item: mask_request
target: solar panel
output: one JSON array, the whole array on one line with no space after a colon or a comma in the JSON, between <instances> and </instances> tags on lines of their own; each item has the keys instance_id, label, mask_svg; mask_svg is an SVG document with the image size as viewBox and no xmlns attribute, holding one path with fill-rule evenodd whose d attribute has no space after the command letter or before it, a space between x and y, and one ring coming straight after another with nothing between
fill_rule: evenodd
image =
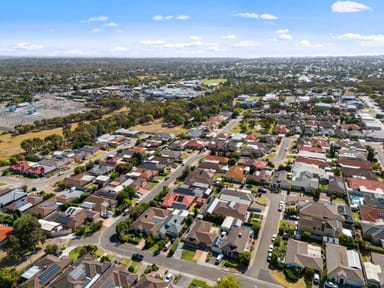
<instances>
[{"instance_id":1,"label":"solar panel","mask_svg":"<svg viewBox=\"0 0 384 288\"><path fill-rule=\"evenodd\" d=\"M42 285L45 285L48 281L56 275L56 273L60 271L61 270L60 266L55 263L50 266L43 272L38 277L40 281L38 282Z\"/></svg>"},{"instance_id":2,"label":"solar panel","mask_svg":"<svg viewBox=\"0 0 384 288\"><path fill-rule=\"evenodd\" d=\"M69 275L73 280L78 280L80 276L85 275L85 265L83 264L78 265L70 274L69 272Z\"/></svg>"},{"instance_id":3,"label":"solar panel","mask_svg":"<svg viewBox=\"0 0 384 288\"><path fill-rule=\"evenodd\" d=\"M56 220L56 222L58 222L65 225L69 223L70 221L70 219L68 217L64 216L59 216Z\"/></svg>"},{"instance_id":4,"label":"solar panel","mask_svg":"<svg viewBox=\"0 0 384 288\"><path fill-rule=\"evenodd\" d=\"M108 279L101 287L102 288L115 288L115 286L112 279Z\"/></svg>"}]
</instances>

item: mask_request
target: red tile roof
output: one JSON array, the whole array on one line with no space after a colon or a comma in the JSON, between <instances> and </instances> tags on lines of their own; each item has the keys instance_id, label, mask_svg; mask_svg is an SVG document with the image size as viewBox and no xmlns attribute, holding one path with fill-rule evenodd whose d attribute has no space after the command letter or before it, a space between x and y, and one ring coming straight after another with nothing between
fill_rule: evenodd
<instances>
[{"instance_id":1,"label":"red tile roof","mask_svg":"<svg viewBox=\"0 0 384 288\"><path fill-rule=\"evenodd\" d=\"M322 168L327 167L329 167L329 163L327 162L322 160L309 158L301 156L298 156L295 161L296 162L304 163L309 164L314 164Z\"/></svg>"},{"instance_id":2,"label":"red tile roof","mask_svg":"<svg viewBox=\"0 0 384 288\"><path fill-rule=\"evenodd\" d=\"M365 189L373 191L378 190L384 191L384 182L379 182L379 181L363 179L355 178L350 178L349 177L348 182L349 187L356 190L360 188L361 187L365 187Z\"/></svg>"},{"instance_id":3,"label":"red tile roof","mask_svg":"<svg viewBox=\"0 0 384 288\"><path fill-rule=\"evenodd\" d=\"M365 160L352 160L345 158L341 159L340 158L337 162L339 166L346 167L350 167L358 169L368 170L372 170L373 166L369 161Z\"/></svg>"},{"instance_id":4,"label":"red tile roof","mask_svg":"<svg viewBox=\"0 0 384 288\"><path fill-rule=\"evenodd\" d=\"M8 235L14 231L13 227L7 226L2 226L4 225L0 226L0 242L1 242L7 239Z\"/></svg>"},{"instance_id":5,"label":"red tile roof","mask_svg":"<svg viewBox=\"0 0 384 288\"><path fill-rule=\"evenodd\" d=\"M378 208L361 205L362 206L359 206L361 220L366 221L376 222L379 219L383 219L384 221L384 209L382 208Z\"/></svg>"},{"instance_id":6,"label":"red tile roof","mask_svg":"<svg viewBox=\"0 0 384 288\"><path fill-rule=\"evenodd\" d=\"M209 155L208 156L204 158L204 160L211 161L217 161L221 164L227 164L229 160L229 158L221 156Z\"/></svg>"},{"instance_id":7,"label":"red tile roof","mask_svg":"<svg viewBox=\"0 0 384 288\"><path fill-rule=\"evenodd\" d=\"M323 148L315 147L304 145L299 145L298 149L301 151L306 151L318 153L322 153L326 151Z\"/></svg>"},{"instance_id":8,"label":"red tile roof","mask_svg":"<svg viewBox=\"0 0 384 288\"><path fill-rule=\"evenodd\" d=\"M226 178L236 179L243 180L245 177L244 173L242 168L238 166L233 166L229 168L229 169L225 175Z\"/></svg>"},{"instance_id":9,"label":"red tile roof","mask_svg":"<svg viewBox=\"0 0 384 288\"><path fill-rule=\"evenodd\" d=\"M189 207L192 205L195 199L195 197L194 196L186 195L181 195L173 192L169 192L163 199L161 206L166 207L171 207L174 202L181 203Z\"/></svg>"}]
</instances>

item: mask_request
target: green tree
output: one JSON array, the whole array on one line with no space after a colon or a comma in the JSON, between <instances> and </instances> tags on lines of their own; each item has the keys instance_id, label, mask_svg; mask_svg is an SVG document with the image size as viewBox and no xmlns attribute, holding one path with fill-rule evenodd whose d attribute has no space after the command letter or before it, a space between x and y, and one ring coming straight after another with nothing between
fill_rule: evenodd
<instances>
[{"instance_id":1,"label":"green tree","mask_svg":"<svg viewBox=\"0 0 384 288\"><path fill-rule=\"evenodd\" d=\"M42 229L40 224L36 218L29 214L25 214L16 220L15 221L13 226L14 230L12 234L8 238L4 244L3 248L9 256L13 256L17 259L19 259L26 255L27 253L36 251L37 245L44 242L46 237Z\"/></svg>"},{"instance_id":2,"label":"green tree","mask_svg":"<svg viewBox=\"0 0 384 288\"><path fill-rule=\"evenodd\" d=\"M216 284L215 288L239 288L240 286L239 282L238 281L237 276L232 274L227 274L229 275L222 276L217 282L217 286Z\"/></svg>"},{"instance_id":3,"label":"green tree","mask_svg":"<svg viewBox=\"0 0 384 288\"><path fill-rule=\"evenodd\" d=\"M249 265L251 258L251 253L248 251L244 251L239 254L239 260L240 266L245 267L247 267Z\"/></svg>"},{"instance_id":4,"label":"green tree","mask_svg":"<svg viewBox=\"0 0 384 288\"><path fill-rule=\"evenodd\" d=\"M16 282L18 278L18 273L15 267L4 267L0 269L0 287L5 288L12 288Z\"/></svg>"}]
</instances>

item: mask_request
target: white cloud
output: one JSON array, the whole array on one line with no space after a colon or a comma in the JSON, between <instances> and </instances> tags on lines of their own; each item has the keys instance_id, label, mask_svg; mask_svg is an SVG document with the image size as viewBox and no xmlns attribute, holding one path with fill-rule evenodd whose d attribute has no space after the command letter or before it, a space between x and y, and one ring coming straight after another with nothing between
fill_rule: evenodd
<instances>
[{"instance_id":1,"label":"white cloud","mask_svg":"<svg viewBox=\"0 0 384 288\"><path fill-rule=\"evenodd\" d=\"M322 44L317 44L310 42L312 41L306 40L301 40L299 43L300 46L305 47L320 48L324 47L324 45Z\"/></svg>"},{"instance_id":2,"label":"white cloud","mask_svg":"<svg viewBox=\"0 0 384 288\"><path fill-rule=\"evenodd\" d=\"M189 38L194 41L201 41L201 37L197 36L191 35Z\"/></svg>"},{"instance_id":3,"label":"white cloud","mask_svg":"<svg viewBox=\"0 0 384 288\"><path fill-rule=\"evenodd\" d=\"M358 2L348 1L338 1L334 3L333 3L331 7L332 11L338 13L348 13L359 12L365 10L370 10L372 9L368 6L364 4Z\"/></svg>"},{"instance_id":4,"label":"white cloud","mask_svg":"<svg viewBox=\"0 0 384 288\"><path fill-rule=\"evenodd\" d=\"M221 38L226 39L233 40L237 38L237 36L233 34L227 34L229 35L225 35Z\"/></svg>"},{"instance_id":5,"label":"white cloud","mask_svg":"<svg viewBox=\"0 0 384 288\"><path fill-rule=\"evenodd\" d=\"M110 18L106 16L98 16L96 17L92 17L88 18L87 22L101 22L106 21Z\"/></svg>"},{"instance_id":6,"label":"white cloud","mask_svg":"<svg viewBox=\"0 0 384 288\"><path fill-rule=\"evenodd\" d=\"M111 50L114 52L125 52L129 50L128 48L121 46L115 46L117 47L113 47Z\"/></svg>"},{"instance_id":7,"label":"white cloud","mask_svg":"<svg viewBox=\"0 0 384 288\"><path fill-rule=\"evenodd\" d=\"M104 32L104 29L100 28L93 28L95 29L91 29L90 32L93 33L99 33Z\"/></svg>"},{"instance_id":8,"label":"white cloud","mask_svg":"<svg viewBox=\"0 0 384 288\"><path fill-rule=\"evenodd\" d=\"M278 29L280 30L276 30L275 33L280 34L285 34L289 32L289 30L287 29Z\"/></svg>"},{"instance_id":9,"label":"white cloud","mask_svg":"<svg viewBox=\"0 0 384 288\"><path fill-rule=\"evenodd\" d=\"M152 17L152 20L157 21L171 20L173 17L174 16L168 16L156 15Z\"/></svg>"},{"instance_id":10,"label":"white cloud","mask_svg":"<svg viewBox=\"0 0 384 288\"><path fill-rule=\"evenodd\" d=\"M271 14L261 14L260 17L260 19L267 20L277 20L278 18L278 17Z\"/></svg>"},{"instance_id":11,"label":"white cloud","mask_svg":"<svg viewBox=\"0 0 384 288\"><path fill-rule=\"evenodd\" d=\"M356 33L346 33L337 37L337 38L342 39L346 39L357 40L361 41L361 45L364 46L384 45L384 34L379 34L363 35Z\"/></svg>"},{"instance_id":12,"label":"white cloud","mask_svg":"<svg viewBox=\"0 0 384 288\"><path fill-rule=\"evenodd\" d=\"M14 49L27 50L33 50L40 49L44 48L44 46L39 44L34 44L23 42L19 42L15 46L11 47Z\"/></svg>"},{"instance_id":13,"label":"white cloud","mask_svg":"<svg viewBox=\"0 0 384 288\"><path fill-rule=\"evenodd\" d=\"M278 19L278 17L271 14L266 13L264 14L259 15L253 12L243 12L245 13L240 13L234 14L234 16L246 18L256 19L269 20L274 20Z\"/></svg>"},{"instance_id":14,"label":"white cloud","mask_svg":"<svg viewBox=\"0 0 384 288\"><path fill-rule=\"evenodd\" d=\"M256 46L257 44L256 42L248 40L243 40L245 41L240 41L234 44L233 46L236 47L240 47L247 48Z\"/></svg>"},{"instance_id":15,"label":"white cloud","mask_svg":"<svg viewBox=\"0 0 384 288\"><path fill-rule=\"evenodd\" d=\"M279 35L277 36L278 40L291 40L293 39L292 35L289 34L289 30L287 29L279 29L281 30L276 30L275 33Z\"/></svg>"},{"instance_id":16,"label":"white cloud","mask_svg":"<svg viewBox=\"0 0 384 288\"><path fill-rule=\"evenodd\" d=\"M278 37L279 40L292 40L293 38L290 34L282 33L283 34L279 34Z\"/></svg>"},{"instance_id":17,"label":"white cloud","mask_svg":"<svg viewBox=\"0 0 384 288\"><path fill-rule=\"evenodd\" d=\"M245 12L243 13L238 13L233 16L235 16L239 17L248 18L258 19L259 17L259 15L255 13L251 12Z\"/></svg>"},{"instance_id":18,"label":"white cloud","mask_svg":"<svg viewBox=\"0 0 384 288\"><path fill-rule=\"evenodd\" d=\"M144 45L163 45L165 42L162 40L143 40L139 42L139 44Z\"/></svg>"},{"instance_id":19,"label":"white cloud","mask_svg":"<svg viewBox=\"0 0 384 288\"><path fill-rule=\"evenodd\" d=\"M174 18L177 20L189 20L190 18L190 16L186 15L179 15Z\"/></svg>"},{"instance_id":20,"label":"white cloud","mask_svg":"<svg viewBox=\"0 0 384 288\"><path fill-rule=\"evenodd\" d=\"M107 23L103 26L110 27L117 27L118 25L118 24L114 22L111 22Z\"/></svg>"}]
</instances>

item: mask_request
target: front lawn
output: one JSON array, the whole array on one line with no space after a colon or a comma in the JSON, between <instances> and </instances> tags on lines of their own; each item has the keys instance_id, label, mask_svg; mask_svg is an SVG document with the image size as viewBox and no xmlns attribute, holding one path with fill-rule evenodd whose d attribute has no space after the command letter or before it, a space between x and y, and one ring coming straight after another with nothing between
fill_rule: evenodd
<instances>
[{"instance_id":1,"label":"front lawn","mask_svg":"<svg viewBox=\"0 0 384 288\"><path fill-rule=\"evenodd\" d=\"M195 279L194 278L189 286L189 288L213 288L213 286L210 286L205 282L201 280Z\"/></svg>"},{"instance_id":2,"label":"front lawn","mask_svg":"<svg viewBox=\"0 0 384 288\"><path fill-rule=\"evenodd\" d=\"M256 199L256 203L260 205L265 206L267 205L267 198L266 198L262 196L257 198Z\"/></svg>"},{"instance_id":3,"label":"front lawn","mask_svg":"<svg viewBox=\"0 0 384 288\"><path fill-rule=\"evenodd\" d=\"M183 249L182 248L182 252L181 259L182 259L194 262L197 262L194 259L194 257L196 253L196 251L195 250Z\"/></svg>"},{"instance_id":4,"label":"front lawn","mask_svg":"<svg viewBox=\"0 0 384 288\"><path fill-rule=\"evenodd\" d=\"M288 282L284 274L284 272L277 270L273 270L270 272L273 279L277 282L284 287L289 288L299 288L306 287L305 280L304 282L304 277L300 278L297 282L293 283L292 282Z\"/></svg>"}]
</instances>

